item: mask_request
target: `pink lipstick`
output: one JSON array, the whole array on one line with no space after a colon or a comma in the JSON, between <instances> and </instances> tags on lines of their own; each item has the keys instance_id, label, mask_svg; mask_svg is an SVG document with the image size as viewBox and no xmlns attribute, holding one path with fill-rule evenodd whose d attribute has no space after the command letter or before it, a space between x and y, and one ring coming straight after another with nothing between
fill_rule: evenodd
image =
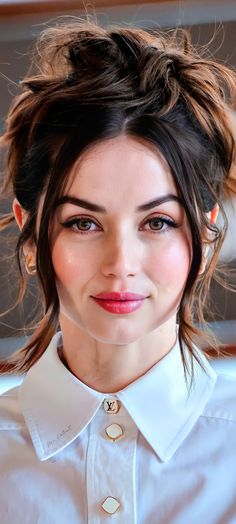
<instances>
[{"instance_id":1,"label":"pink lipstick","mask_svg":"<svg viewBox=\"0 0 236 524\"><path fill-rule=\"evenodd\" d=\"M99 306L108 311L112 313L119 314L125 314L130 313L136 310L141 307L146 297L146 296L134 293L124 292L120 293L112 292L110 293L101 293L93 297L92 297Z\"/></svg>"}]
</instances>

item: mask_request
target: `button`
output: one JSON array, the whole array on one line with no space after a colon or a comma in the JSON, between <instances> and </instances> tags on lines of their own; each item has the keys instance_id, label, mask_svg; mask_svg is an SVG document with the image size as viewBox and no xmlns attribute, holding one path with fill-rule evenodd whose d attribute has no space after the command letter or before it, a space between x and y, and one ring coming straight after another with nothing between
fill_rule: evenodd
<instances>
[{"instance_id":1,"label":"button","mask_svg":"<svg viewBox=\"0 0 236 524\"><path fill-rule=\"evenodd\" d=\"M112 424L105 428L105 432L108 437L112 440L115 441L122 437L124 433L123 430L119 424L115 423Z\"/></svg>"},{"instance_id":2,"label":"button","mask_svg":"<svg viewBox=\"0 0 236 524\"><path fill-rule=\"evenodd\" d=\"M116 499L112 497L108 496L101 505L104 511L109 514L114 514L120 506L120 502Z\"/></svg>"},{"instance_id":3,"label":"button","mask_svg":"<svg viewBox=\"0 0 236 524\"><path fill-rule=\"evenodd\" d=\"M115 399L109 398L111 399L108 398L104 399L103 404L104 411L109 414L114 414L118 413L118 412L120 408L120 401L119 401Z\"/></svg>"}]
</instances>

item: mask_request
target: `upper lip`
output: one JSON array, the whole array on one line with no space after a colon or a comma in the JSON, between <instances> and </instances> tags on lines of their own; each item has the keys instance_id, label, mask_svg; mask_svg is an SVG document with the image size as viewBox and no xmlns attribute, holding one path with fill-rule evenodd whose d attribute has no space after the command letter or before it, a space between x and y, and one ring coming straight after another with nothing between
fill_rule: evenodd
<instances>
[{"instance_id":1,"label":"upper lip","mask_svg":"<svg viewBox=\"0 0 236 524\"><path fill-rule=\"evenodd\" d=\"M97 298L106 300L123 301L127 300L128 301L135 300L139 300L147 298L146 296L140 294L129 292L120 292L122 293L115 292L105 293L107 292L103 293L100 293L92 298Z\"/></svg>"}]
</instances>

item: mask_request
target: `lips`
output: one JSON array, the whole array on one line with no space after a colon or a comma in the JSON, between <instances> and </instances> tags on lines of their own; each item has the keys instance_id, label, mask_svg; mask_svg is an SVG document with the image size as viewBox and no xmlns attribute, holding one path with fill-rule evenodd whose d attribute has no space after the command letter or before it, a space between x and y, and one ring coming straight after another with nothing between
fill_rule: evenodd
<instances>
[{"instance_id":1,"label":"lips","mask_svg":"<svg viewBox=\"0 0 236 524\"><path fill-rule=\"evenodd\" d=\"M122 301L133 301L142 300L146 298L147 298L147 296L135 293L127 292L123 292L119 293L115 292L111 292L109 293L101 293L93 297L101 300Z\"/></svg>"},{"instance_id":2,"label":"lips","mask_svg":"<svg viewBox=\"0 0 236 524\"><path fill-rule=\"evenodd\" d=\"M126 314L134 312L142 306L145 300L145 297L141 299L140 298L135 300L115 300L93 297L92 297L95 302L103 309L111 313L116 314Z\"/></svg>"}]
</instances>

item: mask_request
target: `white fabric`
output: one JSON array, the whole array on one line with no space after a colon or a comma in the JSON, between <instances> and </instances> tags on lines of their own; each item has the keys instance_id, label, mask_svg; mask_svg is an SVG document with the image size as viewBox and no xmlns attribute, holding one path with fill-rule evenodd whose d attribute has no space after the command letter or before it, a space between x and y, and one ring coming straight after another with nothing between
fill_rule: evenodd
<instances>
[{"instance_id":1,"label":"white fabric","mask_svg":"<svg viewBox=\"0 0 236 524\"><path fill-rule=\"evenodd\" d=\"M91 389L69 372L59 358L57 350L61 334L57 334L42 357L28 372L21 383L0 396L0 524L101 524L200 524L236 524L236 378L216 374L202 355L205 371L194 361L195 379L194 385L189 394L184 378L182 362L178 342L167 356L154 366L143 376L116 394L104 394ZM101 506L107 497L113 497L121 504L113 516L106 513ZM123 429L123 436L116 441L110 440L104 429L112 424L118 424ZM111 401L119 399L121 407L118 413L110 414L104 410L103 399Z\"/></svg>"}]
</instances>

